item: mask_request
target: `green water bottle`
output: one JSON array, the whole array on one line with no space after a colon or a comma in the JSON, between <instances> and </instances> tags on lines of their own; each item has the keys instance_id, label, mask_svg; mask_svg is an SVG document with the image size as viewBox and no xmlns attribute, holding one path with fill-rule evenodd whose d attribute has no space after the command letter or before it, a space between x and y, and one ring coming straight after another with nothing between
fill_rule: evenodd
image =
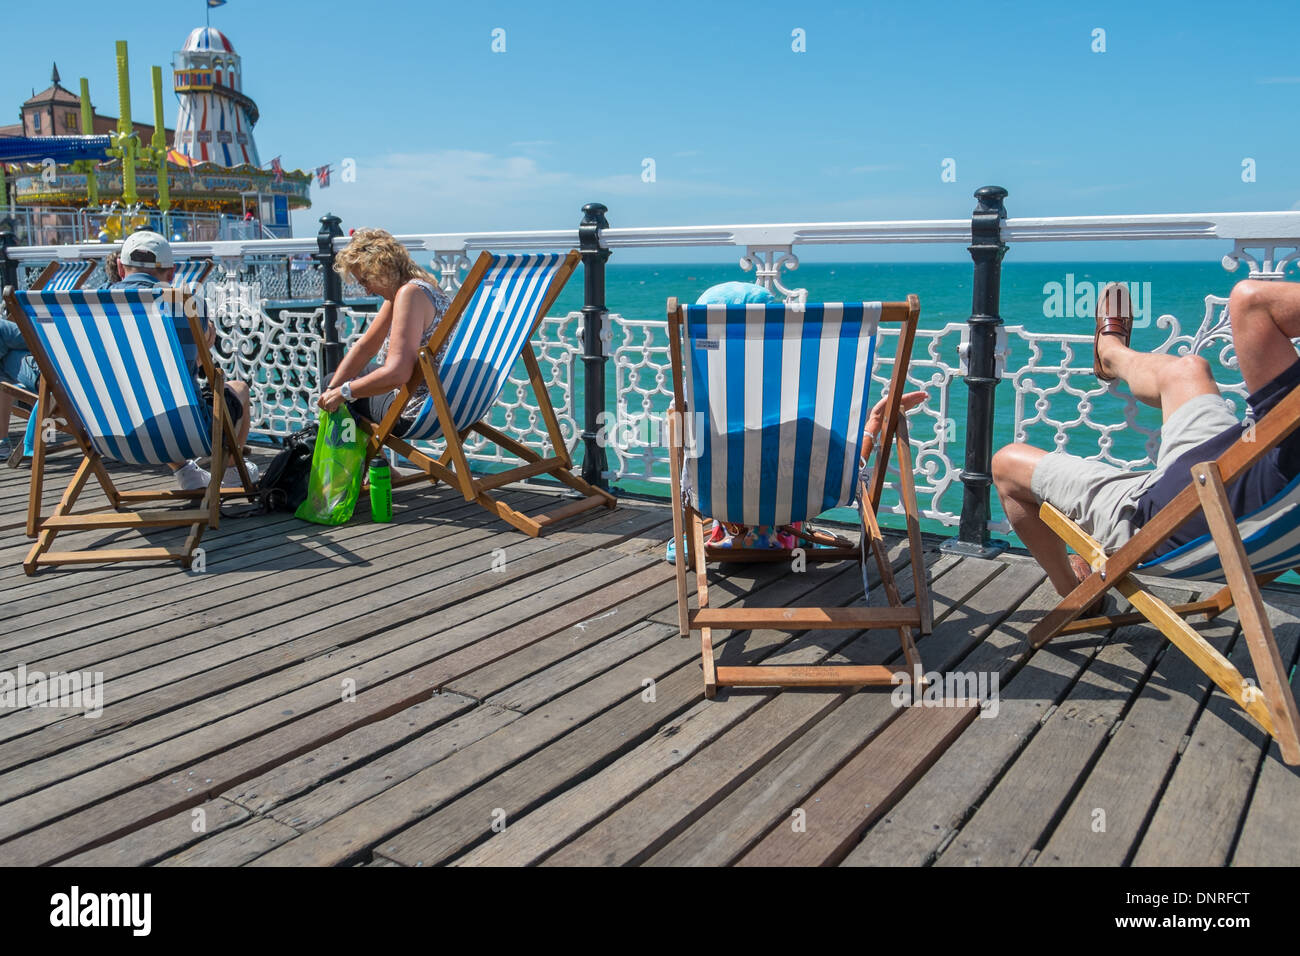
<instances>
[{"instance_id":1,"label":"green water bottle","mask_svg":"<svg viewBox=\"0 0 1300 956\"><path fill-rule=\"evenodd\" d=\"M388 522L392 520L392 488L390 467L384 457L376 457L370 461L368 474L372 521L378 522Z\"/></svg>"}]
</instances>

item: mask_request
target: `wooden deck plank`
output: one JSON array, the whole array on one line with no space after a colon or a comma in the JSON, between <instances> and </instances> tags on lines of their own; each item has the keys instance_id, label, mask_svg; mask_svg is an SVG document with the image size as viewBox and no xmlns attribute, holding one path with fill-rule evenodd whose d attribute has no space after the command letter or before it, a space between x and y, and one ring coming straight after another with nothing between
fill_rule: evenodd
<instances>
[{"instance_id":1,"label":"wooden deck plank","mask_svg":"<svg viewBox=\"0 0 1300 956\"><path fill-rule=\"evenodd\" d=\"M851 695L847 701L646 860L653 865L722 865L735 861L805 798L810 791L828 778L898 713L888 694L877 691ZM1042 572L976 559L963 559L959 565L934 581L935 629L917 645L927 670L943 670L1006 615L1018 600L1036 586ZM871 653L877 656L886 637L883 632L871 632L848 646L842 657L865 660L864 649L876 645Z\"/></svg>"},{"instance_id":2,"label":"wooden deck plank","mask_svg":"<svg viewBox=\"0 0 1300 956\"><path fill-rule=\"evenodd\" d=\"M674 624L660 625L665 638L646 651L584 683L519 719L502 732L485 739L429 770L422 772L310 831L257 862L260 866L347 862L382 842L386 837L433 813L437 808L480 785L577 728L596 741L614 739L628 731L624 715L629 709L650 712L648 722L663 721L687 706L701 694L697 644L676 638ZM733 577L738 586L729 596L720 592L718 602L739 601L757 581L772 581L779 572L769 566L746 569ZM786 577L782 594L796 595L830 573L821 568L792 582ZM648 704L640 700L644 678L656 679L656 699ZM623 721L622 729L600 732ZM720 634L719 642L724 644L730 635Z\"/></svg>"},{"instance_id":3,"label":"wooden deck plank","mask_svg":"<svg viewBox=\"0 0 1300 956\"><path fill-rule=\"evenodd\" d=\"M1135 866L1185 865L1200 866L1223 866L1230 858L1255 779L1270 742L1265 732L1217 687L1195 724L1189 741L1169 779L1133 857ZM1283 660L1293 660L1300 632L1300 611L1271 603L1268 614ZM1254 675L1245 641L1238 639L1229 660L1247 677Z\"/></svg>"},{"instance_id":4,"label":"wooden deck plank","mask_svg":"<svg viewBox=\"0 0 1300 956\"><path fill-rule=\"evenodd\" d=\"M774 701L812 700L818 712L803 716L804 727L845 698L846 694L780 695L770 690L758 694L729 693L711 701L706 700L657 731L649 740L588 779L555 795L546 803L457 861L461 865L523 865L537 862L665 776L732 729L739 730L760 719ZM811 631L799 635L764 660L764 665L777 664L800 666L821 663L834 653L835 648L853 637L831 631ZM878 586L872 596L874 603L884 599L883 590ZM782 726L787 736L792 730L788 719ZM855 596L860 585L854 580L851 591Z\"/></svg>"},{"instance_id":5,"label":"wooden deck plank","mask_svg":"<svg viewBox=\"0 0 1300 956\"><path fill-rule=\"evenodd\" d=\"M82 825L57 827L61 839L40 846L39 834L19 838L3 850L13 854L44 854L81 849L77 843L111 820L120 824L133 801L131 787L153 780L165 794L170 769L200 759L225 778L212 786L215 793L270 768L263 764L283 745L286 760L348 731L426 697L439 685L422 666L429 641L420 641L357 664L358 652L355 648L311 660L304 667L326 675L310 685L133 755L130 761L116 761L9 803L0 827L7 836L22 832L59 812L69 812L115 794L119 796L75 814ZM466 628L481 637L528 614L500 588L493 596L507 603L502 611L475 618ZM361 690L355 703L339 704L339 676L353 677ZM243 764L227 748L243 739L248 756ZM377 654L377 638L365 643L364 654ZM135 811L153 817L162 811L141 799L151 809ZM601 583L589 574L584 587L595 590ZM194 796L169 795L172 801L194 801ZM364 700L374 711L370 717L359 703ZM564 590L562 584L548 587L542 593ZM317 722L323 726L318 740L314 735ZM619 562L605 566L608 573ZM636 565L636 558L621 558ZM615 570L618 576L632 569ZM316 713L317 721L304 719ZM568 613L579 613L571 604Z\"/></svg>"},{"instance_id":6,"label":"wooden deck plank","mask_svg":"<svg viewBox=\"0 0 1300 956\"><path fill-rule=\"evenodd\" d=\"M1152 806L1156 803L1213 684L1210 679L1173 645L1167 645L1139 697L1113 731L1095 765L1035 861L1035 865L1118 866L1126 863L1143 831ZM1239 630L1230 618L1222 617L1213 622L1196 626L1199 634L1228 653Z\"/></svg>"},{"instance_id":7,"label":"wooden deck plank","mask_svg":"<svg viewBox=\"0 0 1300 956\"><path fill-rule=\"evenodd\" d=\"M104 845L66 859L57 866L146 866L155 864L164 858L187 848L212 835L250 819L252 815L248 810L222 798L216 798L196 807L187 809Z\"/></svg>"},{"instance_id":8,"label":"wooden deck plank","mask_svg":"<svg viewBox=\"0 0 1300 956\"><path fill-rule=\"evenodd\" d=\"M1092 660L1062 702L1047 712L1040 726L972 816L958 831L954 840L940 854L936 865L1022 865L1031 851L1039 846L1126 706L1141 690L1146 674L1165 641L1157 630L1140 624L1118 629ZM1018 693L1014 679L1002 695L1004 700ZM1182 595L1160 591L1162 599L1185 600Z\"/></svg>"}]
</instances>

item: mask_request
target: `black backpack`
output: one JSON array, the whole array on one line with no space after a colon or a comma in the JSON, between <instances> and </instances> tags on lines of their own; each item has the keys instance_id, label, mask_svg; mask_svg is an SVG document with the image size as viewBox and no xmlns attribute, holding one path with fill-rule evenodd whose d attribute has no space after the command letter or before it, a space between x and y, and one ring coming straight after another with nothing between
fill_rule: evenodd
<instances>
[{"instance_id":1,"label":"black backpack","mask_svg":"<svg viewBox=\"0 0 1300 956\"><path fill-rule=\"evenodd\" d=\"M259 500L263 512L287 511L294 512L307 497L312 462L318 427L315 423L286 437L284 447L269 464L259 482Z\"/></svg>"}]
</instances>

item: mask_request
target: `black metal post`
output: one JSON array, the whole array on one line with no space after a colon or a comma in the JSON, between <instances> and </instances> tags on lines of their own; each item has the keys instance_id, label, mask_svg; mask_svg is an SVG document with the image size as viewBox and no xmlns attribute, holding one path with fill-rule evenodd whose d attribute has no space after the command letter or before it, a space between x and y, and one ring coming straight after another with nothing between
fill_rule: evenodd
<instances>
[{"instance_id":1,"label":"black metal post","mask_svg":"<svg viewBox=\"0 0 1300 956\"><path fill-rule=\"evenodd\" d=\"M18 286L18 260L10 258L8 254L8 249L19 244L13 229L12 220L6 219L0 225L0 268L0 288L13 286L16 290Z\"/></svg>"},{"instance_id":2,"label":"black metal post","mask_svg":"<svg viewBox=\"0 0 1300 956\"><path fill-rule=\"evenodd\" d=\"M584 277L583 332L584 406L582 479L602 489L608 489L606 452L600 441L600 415L605 409L605 357L601 335L606 312L605 297L605 263L612 252L601 246L600 230L609 227L605 215L607 207L599 203L587 203L583 208L584 217L578 229Z\"/></svg>"},{"instance_id":3,"label":"black metal post","mask_svg":"<svg viewBox=\"0 0 1300 956\"><path fill-rule=\"evenodd\" d=\"M972 314L969 319L969 347L965 380L968 391L965 458L961 478L964 487L958 537L944 542L943 551L989 558L1005 550L1007 542L991 539L988 529L990 514L991 467L996 386L999 382L996 355L999 328L1003 325L999 312L1001 262L1007 248L1001 238L1001 226L1006 214L1003 202L1008 190L995 186L986 186L976 190L977 205L972 215L972 242L968 248L974 263Z\"/></svg>"},{"instance_id":4,"label":"black metal post","mask_svg":"<svg viewBox=\"0 0 1300 956\"><path fill-rule=\"evenodd\" d=\"M329 212L320 219L321 227L317 236L318 250L313 256L322 269L323 282L324 344L322 359L324 367L320 370L319 379L323 391L342 359L342 349L338 332L338 321L343 295L342 279L334 269L335 259L333 240L343 235L340 218Z\"/></svg>"}]
</instances>

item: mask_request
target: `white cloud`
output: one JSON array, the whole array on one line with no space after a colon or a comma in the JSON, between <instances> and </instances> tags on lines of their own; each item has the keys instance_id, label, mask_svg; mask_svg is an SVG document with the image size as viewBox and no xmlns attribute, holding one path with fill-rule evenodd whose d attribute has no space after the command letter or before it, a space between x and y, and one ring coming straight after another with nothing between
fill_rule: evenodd
<instances>
[{"instance_id":1,"label":"white cloud","mask_svg":"<svg viewBox=\"0 0 1300 956\"><path fill-rule=\"evenodd\" d=\"M328 190L312 189L313 209L299 215L299 232L329 209L343 218L344 228L376 224L397 233L551 228L568 222L585 201L610 200L668 202L696 197L747 196L751 191L725 183L680 179L660 163L655 183L642 182L639 156L626 173L591 175L547 168L535 157L453 149L422 153L395 153L384 156L357 158L356 181L348 184L336 175Z\"/></svg>"}]
</instances>

